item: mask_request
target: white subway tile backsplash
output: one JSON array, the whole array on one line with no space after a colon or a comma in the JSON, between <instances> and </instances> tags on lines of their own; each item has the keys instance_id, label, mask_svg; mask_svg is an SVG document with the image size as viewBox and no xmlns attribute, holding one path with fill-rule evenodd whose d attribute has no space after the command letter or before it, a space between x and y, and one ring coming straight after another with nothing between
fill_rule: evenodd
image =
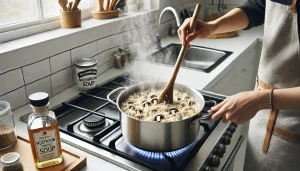
<instances>
[{"instance_id":1,"label":"white subway tile backsplash","mask_svg":"<svg viewBox=\"0 0 300 171\"><path fill-rule=\"evenodd\" d=\"M74 85L77 84L76 77L76 70L75 66L72 66L72 70L73 82Z\"/></svg>"},{"instance_id":2,"label":"white subway tile backsplash","mask_svg":"<svg viewBox=\"0 0 300 171\"><path fill-rule=\"evenodd\" d=\"M66 89L72 86L73 84L72 67L65 69L56 73L52 75L51 76L52 90L52 94L54 95L61 92Z\"/></svg>"},{"instance_id":3,"label":"white subway tile backsplash","mask_svg":"<svg viewBox=\"0 0 300 171\"><path fill-rule=\"evenodd\" d=\"M114 58L113 55L118 49L120 47L117 47L110 49L106 51L105 52L105 62L106 62Z\"/></svg>"},{"instance_id":4,"label":"white subway tile backsplash","mask_svg":"<svg viewBox=\"0 0 300 171\"><path fill-rule=\"evenodd\" d=\"M47 59L24 67L22 68L24 76L25 84L28 84L32 82L42 78L46 76L50 75L50 64L49 59Z\"/></svg>"},{"instance_id":5,"label":"white subway tile backsplash","mask_svg":"<svg viewBox=\"0 0 300 171\"><path fill-rule=\"evenodd\" d=\"M95 41L96 42L92 42L82 46L76 48L71 50L72 65L73 64L75 64L77 60L84 58L88 58L92 57L96 55L98 51L97 48L97 42Z\"/></svg>"},{"instance_id":6,"label":"white subway tile backsplash","mask_svg":"<svg viewBox=\"0 0 300 171\"><path fill-rule=\"evenodd\" d=\"M70 66L71 66L71 58L70 51L66 51L66 52L56 55L50 58L51 70L52 73L54 73L66 68Z\"/></svg>"},{"instance_id":7,"label":"white subway tile backsplash","mask_svg":"<svg viewBox=\"0 0 300 171\"><path fill-rule=\"evenodd\" d=\"M122 34L115 34L117 35L110 36L110 47L114 47L122 45Z\"/></svg>"},{"instance_id":8,"label":"white subway tile backsplash","mask_svg":"<svg viewBox=\"0 0 300 171\"><path fill-rule=\"evenodd\" d=\"M10 71L1 75L0 76L0 96L13 90L23 86L24 84L23 76L22 73L21 69L15 69L17 70Z\"/></svg>"},{"instance_id":9,"label":"white subway tile backsplash","mask_svg":"<svg viewBox=\"0 0 300 171\"><path fill-rule=\"evenodd\" d=\"M97 74L100 75L109 69L108 64L107 62L97 67Z\"/></svg>"},{"instance_id":10,"label":"white subway tile backsplash","mask_svg":"<svg viewBox=\"0 0 300 171\"><path fill-rule=\"evenodd\" d=\"M11 103L13 108L19 107L29 102L28 97L30 94L41 91L46 92L50 95L54 95L76 84L75 74L75 67L73 65L79 59L92 57L97 60L98 76L114 66L114 60L113 53L117 51L119 47L122 47L127 44L132 43L142 35L140 30L145 30L142 26L146 27L150 30L152 27L157 26L157 21L159 13L154 11L155 15L151 13L141 16L137 16L116 22L93 28L86 31L68 35L61 39L55 39L44 42L37 41L34 45L26 47L25 46L7 53L1 54L0 65L0 100L5 100ZM146 18L143 22L139 22L138 17ZM197 1L195 0L183 0L187 2Z\"/></svg>"},{"instance_id":11,"label":"white subway tile backsplash","mask_svg":"<svg viewBox=\"0 0 300 171\"><path fill-rule=\"evenodd\" d=\"M108 67L109 69L113 67L114 65L114 59L112 59L107 62L108 63Z\"/></svg>"},{"instance_id":12,"label":"white subway tile backsplash","mask_svg":"<svg viewBox=\"0 0 300 171\"><path fill-rule=\"evenodd\" d=\"M6 102L10 103L12 109L15 109L26 104L26 98L27 100L25 88L24 86L20 88L9 93L2 96L0 96L0 100L3 101L8 101Z\"/></svg>"},{"instance_id":13,"label":"white subway tile backsplash","mask_svg":"<svg viewBox=\"0 0 300 171\"><path fill-rule=\"evenodd\" d=\"M101 39L97 41L98 51L98 53L101 53L106 50L110 48L110 43L111 37L108 37Z\"/></svg>"},{"instance_id":14,"label":"white subway tile backsplash","mask_svg":"<svg viewBox=\"0 0 300 171\"><path fill-rule=\"evenodd\" d=\"M99 66L103 64L103 62L104 64L106 59L105 56L105 52L104 52L100 54L99 54L94 57L93 58L97 60L97 66Z\"/></svg>"},{"instance_id":15,"label":"white subway tile backsplash","mask_svg":"<svg viewBox=\"0 0 300 171\"><path fill-rule=\"evenodd\" d=\"M123 32L121 36L122 45L124 45L130 43L130 32L128 31L124 32Z\"/></svg>"},{"instance_id":16,"label":"white subway tile backsplash","mask_svg":"<svg viewBox=\"0 0 300 171\"><path fill-rule=\"evenodd\" d=\"M26 91L27 97L32 94L38 92L45 92L49 94L50 97L51 95L51 82L50 77L51 76L47 77L32 83L26 86ZM29 102L28 98L27 101L28 102Z\"/></svg>"}]
</instances>

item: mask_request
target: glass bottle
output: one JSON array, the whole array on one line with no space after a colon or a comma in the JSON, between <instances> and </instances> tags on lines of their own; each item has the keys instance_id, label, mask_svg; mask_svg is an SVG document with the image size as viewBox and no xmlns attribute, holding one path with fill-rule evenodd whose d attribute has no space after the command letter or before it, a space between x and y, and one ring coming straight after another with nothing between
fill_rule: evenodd
<instances>
[{"instance_id":1,"label":"glass bottle","mask_svg":"<svg viewBox=\"0 0 300 171\"><path fill-rule=\"evenodd\" d=\"M28 120L28 131L33 157L37 168L43 168L59 164L63 161L62 151L59 130L56 117L54 112L48 110L49 101L49 97L47 93L42 92L38 92L33 94L29 96L30 103L33 110L33 113L29 115Z\"/></svg>"}]
</instances>

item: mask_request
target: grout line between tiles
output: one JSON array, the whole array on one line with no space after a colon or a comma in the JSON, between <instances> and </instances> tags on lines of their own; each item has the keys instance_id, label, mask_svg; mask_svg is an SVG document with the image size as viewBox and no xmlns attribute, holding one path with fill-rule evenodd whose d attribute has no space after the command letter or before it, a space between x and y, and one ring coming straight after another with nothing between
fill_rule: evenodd
<instances>
[{"instance_id":1,"label":"grout line between tiles","mask_svg":"<svg viewBox=\"0 0 300 171\"><path fill-rule=\"evenodd\" d=\"M1 95L0 96L1 97L6 95L10 93L19 89L23 87L25 87L25 91L26 90L26 86L24 85L15 89L5 93Z\"/></svg>"},{"instance_id":2,"label":"grout line between tiles","mask_svg":"<svg viewBox=\"0 0 300 171\"><path fill-rule=\"evenodd\" d=\"M50 96L51 98L53 94L52 85L52 77L50 75L50 90L51 94Z\"/></svg>"},{"instance_id":3,"label":"grout line between tiles","mask_svg":"<svg viewBox=\"0 0 300 171\"><path fill-rule=\"evenodd\" d=\"M23 71L23 68L20 68L21 70L23 81L23 85L25 85L25 79Z\"/></svg>"}]
</instances>

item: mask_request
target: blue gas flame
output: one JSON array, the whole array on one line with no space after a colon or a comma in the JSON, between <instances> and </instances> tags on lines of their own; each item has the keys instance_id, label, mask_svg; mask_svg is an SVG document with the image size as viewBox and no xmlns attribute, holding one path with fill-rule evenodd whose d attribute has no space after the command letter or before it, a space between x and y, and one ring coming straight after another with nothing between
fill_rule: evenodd
<instances>
[{"instance_id":1,"label":"blue gas flame","mask_svg":"<svg viewBox=\"0 0 300 171\"><path fill-rule=\"evenodd\" d=\"M165 159L162 152L152 152L139 149L131 145L129 145L130 148L135 151L140 155L148 159L153 160L161 160ZM165 152L163 153L170 157L173 158L174 158L181 155L182 154L190 149L191 145L188 146L183 148L175 151L167 152Z\"/></svg>"}]
</instances>

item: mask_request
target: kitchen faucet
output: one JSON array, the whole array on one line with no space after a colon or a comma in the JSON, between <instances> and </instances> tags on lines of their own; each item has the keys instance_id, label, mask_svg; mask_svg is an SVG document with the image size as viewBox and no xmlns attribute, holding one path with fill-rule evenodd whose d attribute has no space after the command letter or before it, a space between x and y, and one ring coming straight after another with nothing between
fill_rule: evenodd
<instances>
[{"instance_id":1,"label":"kitchen faucet","mask_svg":"<svg viewBox=\"0 0 300 171\"><path fill-rule=\"evenodd\" d=\"M159 22L158 29L160 28L162 16L163 16L164 12L169 10L170 11L174 14L178 28L182 25L181 24L180 18L176 10L172 7L167 7L165 8L164 8L160 14L159 18ZM162 35L161 33L157 33L156 37L157 39L157 48L159 49L163 48L161 46L161 39Z\"/></svg>"}]
</instances>

